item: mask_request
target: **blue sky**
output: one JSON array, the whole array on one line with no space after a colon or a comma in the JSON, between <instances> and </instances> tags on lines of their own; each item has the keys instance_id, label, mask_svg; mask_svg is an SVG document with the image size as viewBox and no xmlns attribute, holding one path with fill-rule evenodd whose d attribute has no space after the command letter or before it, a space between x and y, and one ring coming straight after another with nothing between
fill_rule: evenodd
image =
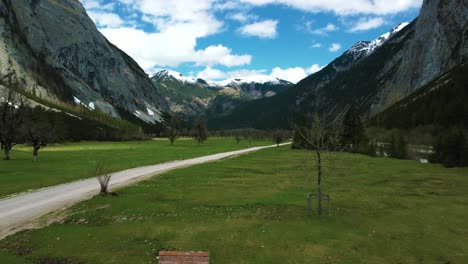
<instances>
[{"instance_id":1,"label":"blue sky","mask_svg":"<svg viewBox=\"0 0 468 264\"><path fill-rule=\"evenodd\" d=\"M217 80L250 76L268 76L296 82L326 65L359 40L371 40L386 32L400 22L410 22L417 16L423 0L228 0L81 0L88 13L100 30L107 38L134 58L147 73L151 74L161 69L170 69L180 72L186 76L200 77L209 80Z\"/></svg>"}]
</instances>

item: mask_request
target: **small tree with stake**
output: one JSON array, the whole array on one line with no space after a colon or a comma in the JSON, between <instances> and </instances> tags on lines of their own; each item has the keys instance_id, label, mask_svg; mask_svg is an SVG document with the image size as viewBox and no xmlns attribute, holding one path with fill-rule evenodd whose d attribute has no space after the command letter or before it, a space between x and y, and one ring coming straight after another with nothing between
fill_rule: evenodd
<instances>
[{"instance_id":1,"label":"small tree with stake","mask_svg":"<svg viewBox=\"0 0 468 264\"><path fill-rule=\"evenodd\" d=\"M311 199L317 199L318 203L317 212L318 216L322 214L322 200L328 200L328 209L330 213L330 206L331 196L322 194L322 156L323 152L335 149L339 144L339 139L340 129L336 125L332 125L333 123L321 119L318 113L313 114L311 123L305 127L297 126L296 129L296 136L295 140L301 140L299 144L303 145L303 148L311 149L315 152L317 161L317 195L308 194L308 212L311 213Z\"/></svg>"},{"instance_id":2,"label":"small tree with stake","mask_svg":"<svg viewBox=\"0 0 468 264\"><path fill-rule=\"evenodd\" d=\"M315 93L313 105L315 109L311 116L300 115L297 120L293 141L293 148L303 148L312 150L316 153L317 167L317 195L309 194L307 198L308 204L308 213L311 214L312 209L311 200L316 198L318 203L317 212L318 215L322 215L322 200L328 200L328 212L330 213L331 196L322 194L322 166L323 168L322 152L336 150L340 144L340 136L342 132L341 123L339 123L328 114L321 114L319 110L327 109L327 105L324 105L318 89L315 89Z\"/></svg>"}]
</instances>

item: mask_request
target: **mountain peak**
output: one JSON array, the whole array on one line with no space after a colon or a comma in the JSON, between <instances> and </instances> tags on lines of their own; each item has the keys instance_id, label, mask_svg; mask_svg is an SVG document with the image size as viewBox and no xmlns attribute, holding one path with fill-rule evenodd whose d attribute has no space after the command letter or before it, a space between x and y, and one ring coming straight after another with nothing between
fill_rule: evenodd
<instances>
[{"instance_id":1,"label":"mountain peak","mask_svg":"<svg viewBox=\"0 0 468 264\"><path fill-rule=\"evenodd\" d=\"M393 27L390 31L386 33L371 41L360 41L355 44L349 49L347 53L357 54L361 54L362 52L362 55L367 56L373 53L377 48L381 46L393 36L396 34L409 24L408 22L402 22Z\"/></svg>"},{"instance_id":2,"label":"mountain peak","mask_svg":"<svg viewBox=\"0 0 468 264\"><path fill-rule=\"evenodd\" d=\"M217 81L211 82L214 86L224 87L232 85L251 84L273 84L273 85L285 83L284 84L290 83L290 82L266 75L256 75L254 76L248 76L240 78L234 78L221 81Z\"/></svg>"},{"instance_id":3,"label":"mountain peak","mask_svg":"<svg viewBox=\"0 0 468 264\"><path fill-rule=\"evenodd\" d=\"M183 83L197 83L198 81L198 79L194 77L188 77L184 76L180 73L175 71L164 69L166 70L162 70L156 73L152 76L152 79L156 79L160 80L163 79L172 78L179 81Z\"/></svg>"}]
</instances>

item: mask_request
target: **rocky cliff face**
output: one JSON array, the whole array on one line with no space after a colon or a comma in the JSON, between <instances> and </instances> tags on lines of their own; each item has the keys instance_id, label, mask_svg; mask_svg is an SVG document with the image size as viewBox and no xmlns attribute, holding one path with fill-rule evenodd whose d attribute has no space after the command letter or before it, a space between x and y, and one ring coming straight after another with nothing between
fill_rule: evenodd
<instances>
[{"instance_id":1,"label":"rocky cliff face","mask_svg":"<svg viewBox=\"0 0 468 264\"><path fill-rule=\"evenodd\" d=\"M394 103L404 98L420 88L435 78L443 74L468 59L468 0L425 0L422 7L420 14L414 26L414 35L399 53L395 54L394 59L388 62L385 68L387 69L397 66L397 69L393 76L379 87L379 92L372 105L371 114L373 115L385 109Z\"/></svg>"},{"instance_id":2,"label":"rocky cliff face","mask_svg":"<svg viewBox=\"0 0 468 264\"><path fill-rule=\"evenodd\" d=\"M147 122L159 121L161 112L169 110L167 103L158 92L145 73L134 60L109 42L97 29L78 0L0 0L0 74L6 74L12 72L28 93L37 97L69 103L80 103L90 108L97 108L114 116L119 116L119 110L124 109Z\"/></svg>"}]
</instances>

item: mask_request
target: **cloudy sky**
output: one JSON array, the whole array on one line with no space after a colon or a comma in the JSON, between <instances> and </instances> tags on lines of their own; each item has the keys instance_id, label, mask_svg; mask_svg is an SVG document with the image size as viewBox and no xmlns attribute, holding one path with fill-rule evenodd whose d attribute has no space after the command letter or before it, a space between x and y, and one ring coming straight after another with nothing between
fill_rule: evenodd
<instances>
[{"instance_id":1,"label":"cloudy sky","mask_svg":"<svg viewBox=\"0 0 468 264\"><path fill-rule=\"evenodd\" d=\"M102 33L113 43L133 57L148 74L152 74L161 69L170 69L180 72L186 76L193 76L211 80L217 80L247 76L267 75L296 82L326 65L359 40L371 40L386 32L399 22L410 22L417 16L423 0L230 0L81 0L88 13Z\"/></svg>"}]
</instances>

